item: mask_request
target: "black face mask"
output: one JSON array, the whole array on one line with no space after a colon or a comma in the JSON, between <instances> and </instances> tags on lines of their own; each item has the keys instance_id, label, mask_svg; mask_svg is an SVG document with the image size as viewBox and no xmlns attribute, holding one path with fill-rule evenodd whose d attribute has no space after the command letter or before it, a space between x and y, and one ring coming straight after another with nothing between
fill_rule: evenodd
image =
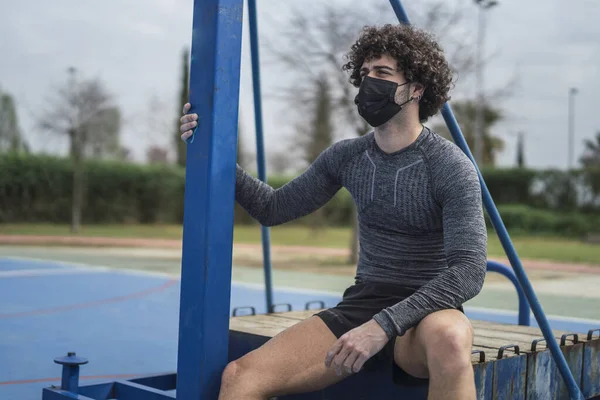
<instances>
[{"instance_id":1,"label":"black face mask","mask_svg":"<svg viewBox=\"0 0 600 400\"><path fill-rule=\"evenodd\" d=\"M401 110L403 105L411 101L412 98L400 105L395 102L395 96L397 88L411 82L406 82L401 85L387 80L373 78L366 76L360 87L359 92L355 98L355 102L359 113L371 126L376 127L382 125L388 121Z\"/></svg>"}]
</instances>

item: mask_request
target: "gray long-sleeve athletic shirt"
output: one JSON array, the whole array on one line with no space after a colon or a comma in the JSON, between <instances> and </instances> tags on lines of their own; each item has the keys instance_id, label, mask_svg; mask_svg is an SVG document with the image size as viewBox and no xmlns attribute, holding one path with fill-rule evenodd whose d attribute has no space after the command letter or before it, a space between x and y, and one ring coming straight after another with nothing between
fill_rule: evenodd
<instances>
[{"instance_id":1,"label":"gray long-sleeve athletic shirt","mask_svg":"<svg viewBox=\"0 0 600 400\"><path fill-rule=\"evenodd\" d=\"M400 151L390 154L383 152L378 146L372 133L356 138L339 141L325 150L306 171L277 190L248 174L238 165L236 183L236 200L254 218L267 227L277 225L305 216L323 206L343 187L349 191L356 203L359 220L359 238L360 248L356 279L360 281L392 283L416 289L411 296L373 316L391 339L395 335L402 335L427 315L438 310L455 308L477 295L482 287L486 271L487 235L483 212L480 183L474 165L455 144L425 127L415 142Z\"/></svg>"}]
</instances>

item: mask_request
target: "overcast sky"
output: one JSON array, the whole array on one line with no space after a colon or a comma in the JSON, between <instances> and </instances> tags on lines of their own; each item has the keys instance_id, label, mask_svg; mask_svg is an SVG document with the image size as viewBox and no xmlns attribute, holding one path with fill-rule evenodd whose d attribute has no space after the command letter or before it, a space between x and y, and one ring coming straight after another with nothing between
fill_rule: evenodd
<instances>
[{"instance_id":1,"label":"overcast sky","mask_svg":"<svg viewBox=\"0 0 600 400\"><path fill-rule=\"evenodd\" d=\"M178 100L181 49L190 44L193 0L109 0L90 2L70 0L43 1L37 0L0 0L0 88L14 95L17 102L21 126L35 149L60 150L65 148L64 143L51 144L48 139L35 134L34 117L48 105L44 102L52 87L65 79L67 66L75 66L84 76L99 76L113 94L126 119L122 140L138 160L143 160L146 149L151 144L168 145L171 132L148 129L157 120L166 121L178 111ZM496 88L506 83L517 71L519 80L513 96L499 104L510 118L496 132L505 134L506 150L499 157L499 165L514 165L516 132L522 130L526 135L526 161L529 166L565 168L567 162L568 90L573 86L580 90L576 98L575 149L576 159L581 154L583 138L591 138L600 127L600 118L595 95L600 91L598 68L600 64L600 25L592 22L600 17L600 3L596 0L574 0L568 3L555 0L534 0L527 2L500 0L500 4L489 13L486 37L486 54L492 58L485 71L486 88ZM246 24L242 68L241 104L246 143L253 150L253 117L249 50ZM267 151L277 149L276 140L290 133L280 103L267 99L263 102ZM299 4L277 0L258 0L260 36L276 35L276 30L267 21L275 19L285 22L287 4ZM271 64L262 69L264 93L269 95L283 77ZM166 107L160 116L148 116L148 102L154 97ZM472 81L458 81L459 89L463 92L473 91ZM474 32L476 11L474 4L466 20L472 24L468 28ZM317 10L320 2L315 0L297 0ZM327 0L348 8L353 2L349 0ZM389 3L385 0L369 0L374 3ZM365 24L381 22L365 20Z\"/></svg>"}]
</instances>

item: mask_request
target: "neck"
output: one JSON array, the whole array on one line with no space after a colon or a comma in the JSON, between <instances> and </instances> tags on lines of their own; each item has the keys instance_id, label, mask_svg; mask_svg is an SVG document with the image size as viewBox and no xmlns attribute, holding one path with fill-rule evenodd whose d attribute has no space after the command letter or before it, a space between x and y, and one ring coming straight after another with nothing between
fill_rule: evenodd
<instances>
[{"instance_id":1,"label":"neck","mask_svg":"<svg viewBox=\"0 0 600 400\"><path fill-rule=\"evenodd\" d=\"M412 144L418 137L423 130L423 126L417 117L407 118L408 116L403 116L398 115L386 123L374 129L374 134L377 144L381 150L387 153L393 153L401 150Z\"/></svg>"}]
</instances>

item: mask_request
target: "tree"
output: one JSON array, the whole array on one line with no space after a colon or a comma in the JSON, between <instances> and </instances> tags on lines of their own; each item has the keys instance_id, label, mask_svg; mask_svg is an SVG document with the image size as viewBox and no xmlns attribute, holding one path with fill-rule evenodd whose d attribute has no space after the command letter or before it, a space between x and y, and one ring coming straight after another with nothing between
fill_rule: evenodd
<instances>
[{"instance_id":1,"label":"tree","mask_svg":"<svg viewBox=\"0 0 600 400\"><path fill-rule=\"evenodd\" d=\"M517 160L516 160L518 168L524 168L525 164L524 155L525 150L524 149L524 137L523 132L519 132L517 142Z\"/></svg>"},{"instance_id":2,"label":"tree","mask_svg":"<svg viewBox=\"0 0 600 400\"><path fill-rule=\"evenodd\" d=\"M8 93L0 91L0 151L28 151L27 143L24 140L19 125L15 103L12 96Z\"/></svg>"},{"instance_id":3,"label":"tree","mask_svg":"<svg viewBox=\"0 0 600 400\"><path fill-rule=\"evenodd\" d=\"M314 162L317 158L325 149L331 145L333 141L334 131L332 120L333 116L333 103L331 93L330 84L326 76L317 76L314 80L314 100L307 103L312 110L307 110L307 115L311 116L308 122L302 120L297 126L296 142L299 149L301 149L303 161L309 165ZM323 216L323 209L318 209L309 220L314 231L323 227L323 223L325 219Z\"/></svg>"},{"instance_id":4,"label":"tree","mask_svg":"<svg viewBox=\"0 0 600 400\"><path fill-rule=\"evenodd\" d=\"M181 55L182 59L181 69L181 76L180 99L178 113L175 115L181 115L184 105L188 102L189 96L189 52L187 48L183 48ZM186 165L186 146L185 142L181 140L180 123L179 118L177 118L174 139L174 145L176 153L176 163L183 167Z\"/></svg>"},{"instance_id":5,"label":"tree","mask_svg":"<svg viewBox=\"0 0 600 400\"><path fill-rule=\"evenodd\" d=\"M483 165L493 166L498 152L504 149L504 141L501 139L492 135L491 128L503 118L503 113L499 110L488 106L484 108L483 117ZM461 130L470 148L473 149L474 137L474 124L476 109L476 105L474 101L470 100L464 101L457 101L453 103L452 108L457 121L461 121ZM451 135L445 124L440 124L433 127L435 131L446 138L451 139Z\"/></svg>"},{"instance_id":6,"label":"tree","mask_svg":"<svg viewBox=\"0 0 600 400\"><path fill-rule=\"evenodd\" d=\"M596 132L595 137L591 139L584 139L584 145L585 149L583 154L580 158L580 161L583 166L583 180L589 189L589 193L591 196L589 204L596 205L600 204L600 130Z\"/></svg>"},{"instance_id":7,"label":"tree","mask_svg":"<svg viewBox=\"0 0 600 400\"><path fill-rule=\"evenodd\" d=\"M120 108L113 106L105 109L99 110L97 117L93 119L88 128L88 139L85 145L85 156L89 158L100 159L121 159L123 154L120 142L120 134L122 121Z\"/></svg>"},{"instance_id":8,"label":"tree","mask_svg":"<svg viewBox=\"0 0 600 400\"><path fill-rule=\"evenodd\" d=\"M238 120L238 131L237 138L238 136L237 149L237 163L243 168L247 170L252 162L252 156L246 149L244 145L243 131L244 131L242 123L241 112L240 109Z\"/></svg>"},{"instance_id":9,"label":"tree","mask_svg":"<svg viewBox=\"0 0 600 400\"><path fill-rule=\"evenodd\" d=\"M584 154L581 156L580 161L584 168L600 167L600 131L597 131L595 137L592 139L584 139Z\"/></svg>"},{"instance_id":10,"label":"tree","mask_svg":"<svg viewBox=\"0 0 600 400\"><path fill-rule=\"evenodd\" d=\"M118 136L118 124L115 126L115 107L107 90L99 79L78 79L75 68L69 68L69 77L66 83L52 91L52 97L45 103L50 105L49 109L45 110L38 120L38 124L43 130L52 134L67 136L70 144L69 154L72 162L73 169L72 210L71 231L75 233L79 231L81 224L84 193L85 188L84 159L89 150L95 148L101 152L105 149L114 147L115 136ZM105 139L109 144L103 143Z\"/></svg>"},{"instance_id":11,"label":"tree","mask_svg":"<svg viewBox=\"0 0 600 400\"><path fill-rule=\"evenodd\" d=\"M333 103L331 93L330 84L327 78L322 76L318 76L313 80L314 88L314 97L307 105L306 115L310 116L308 120L306 118L300 121L296 127L296 135L294 141L302 155L303 161L307 164L311 164L325 149L331 145L333 141L334 131L332 120L333 116Z\"/></svg>"},{"instance_id":12,"label":"tree","mask_svg":"<svg viewBox=\"0 0 600 400\"><path fill-rule=\"evenodd\" d=\"M164 164L168 163L168 150L162 147L154 145L148 148L146 152L146 158L148 163L153 164Z\"/></svg>"}]
</instances>

